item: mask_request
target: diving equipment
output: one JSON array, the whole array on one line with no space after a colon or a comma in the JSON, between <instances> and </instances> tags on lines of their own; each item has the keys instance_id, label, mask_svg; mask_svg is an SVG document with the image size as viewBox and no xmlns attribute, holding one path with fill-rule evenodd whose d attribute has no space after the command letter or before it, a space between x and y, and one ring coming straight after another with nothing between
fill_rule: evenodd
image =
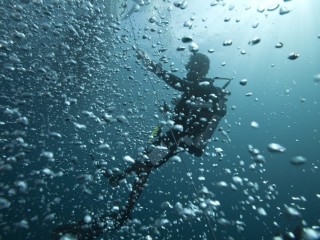
<instances>
[{"instance_id":1,"label":"diving equipment","mask_svg":"<svg viewBox=\"0 0 320 240\"><path fill-rule=\"evenodd\" d=\"M147 154L146 154L150 162L154 165L156 165L166 157L169 153L169 149L167 147L160 145L154 146L156 145L150 145L147 150Z\"/></svg>"}]
</instances>

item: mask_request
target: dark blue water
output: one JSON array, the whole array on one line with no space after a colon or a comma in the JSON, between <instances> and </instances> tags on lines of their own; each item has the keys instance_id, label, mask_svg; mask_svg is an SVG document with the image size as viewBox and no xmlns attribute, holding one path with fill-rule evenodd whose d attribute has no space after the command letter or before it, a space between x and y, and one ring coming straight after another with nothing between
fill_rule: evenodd
<instances>
[{"instance_id":1,"label":"dark blue water","mask_svg":"<svg viewBox=\"0 0 320 240\"><path fill-rule=\"evenodd\" d=\"M181 78L186 74L184 66L190 56L189 45L180 41L183 36L191 36L201 52L209 56L211 63L209 76L234 78L228 88L231 94L228 98L228 112L219 125L223 131L216 132L203 157L197 158L184 153L180 155L181 161L170 161L151 174L146 187L132 213L132 220L120 230L108 232L97 239L271 239L277 232L288 233L301 223L306 230L319 231L320 193L319 187L320 137L319 83L320 41L319 14L320 4L317 0L263 1L259 4L253 1L188 1L186 8L178 6L179 1L102 1L22 0L18 1L2 0L0 6L0 239L48 239L56 226L80 220L87 216L109 215L115 206L122 207L127 199L133 178L113 189L94 165L99 162L109 169L115 168L124 169L130 164L122 159L126 156L137 158L138 149L146 145L152 128L165 119L159 111L160 104L165 101L169 103L178 93L145 69L136 56L132 46L138 46L146 51L153 60L160 61L165 69L172 70ZM266 160L262 163L255 161L256 156L249 151L249 144ZM269 143L277 143L284 147L285 151L268 150ZM139 5L139 10L132 13L129 18L124 17L135 4ZM301 156L305 161L298 165L292 164L292 158ZM299 57L293 60L288 58L290 53L298 53ZM255 37L261 39L256 45L249 44ZM204 186L210 194L198 194ZM231 40L231 46L222 46L225 40ZM243 79L248 79L245 87L238 83ZM306 234L303 239L318 239ZM280 48L274 47L279 41L284 45ZM222 86L224 81L216 81L216 86ZM181 46L185 47L185 51L176 51ZM118 121L120 115L126 121ZM105 119L107 113L111 121Z\"/></svg>"}]
</instances>

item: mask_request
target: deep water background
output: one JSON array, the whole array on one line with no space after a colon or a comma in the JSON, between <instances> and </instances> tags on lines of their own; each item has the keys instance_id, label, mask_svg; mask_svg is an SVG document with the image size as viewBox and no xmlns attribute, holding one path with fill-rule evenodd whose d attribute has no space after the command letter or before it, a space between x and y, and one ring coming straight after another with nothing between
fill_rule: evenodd
<instances>
[{"instance_id":1,"label":"deep water background","mask_svg":"<svg viewBox=\"0 0 320 240\"><path fill-rule=\"evenodd\" d=\"M126 202L133 176L127 179L128 184L122 183L119 188L112 189L94 165L99 162L109 169L116 168L123 169L129 165L122 158L128 155L136 159L138 149L146 144L152 128L165 118L159 112L159 106L163 101L170 102L178 93L147 71L137 59L132 46L143 48L155 61L161 61L165 69L179 69L174 73L181 77L185 75L184 65L190 56L188 45L181 42L182 36L191 36L201 52L208 54L211 61L209 76L233 77L228 90L232 93L228 100L228 113L219 126L229 134L230 142L220 131L216 132L203 157L199 159L184 153L180 156L183 162L171 161L151 174L145 190L139 200L132 215L136 222L121 230L108 232L102 239L214 239L202 213L187 219L178 214L175 206L180 202L185 208L191 203L199 207L199 199L195 194L190 174L197 190L206 187L212 194L203 198L219 201L220 205L214 209L214 216L211 220L217 239L271 239L275 233L292 231L302 220L307 227L319 226L320 198L319 184L320 138L319 81L314 76L320 73L320 41L319 16L320 2L315 0L279 2L280 7L273 11L267 11L272 1L260 1L267 9L259 14L256 1L217 1L217 6L211 6L212 1L188 1L187 9L180 9L169 1L157 1L144 5L127 20L118 15L128 10L134 3L127 0L128 8L120 7L125 1L12 1L0 2L0 154L0 239L48 239L53 228L61 224L77 221L87 215L110 214L114 206L121 206ZM258 149L266 160L264 164L256 164L248 149L248 144ZM282 153L268 151L268 143L279 143L287 149ZM304 156L307 160L305 164L294 166L289 161L296 156ZM301 217L288 216L286 205L300 211ZM289 61L287 57L292 52L300 53L299 59ZM257 36L262 42L252 46L247 43ZM292 10L287 14L280 15L279 10L283 6ZM232 46L223 46L223 41L232 39ZM193 23L191 28L183 27L185 20ZM234 175L242 178L242 185L234 181ZM239 84L241 79L248 79L246 87ZM257 208L263 208L268 215L259 214ZM223 150L222 158L216 153L217 147ZM178 46L186 46L186 51L176 51ZM273 47L279 42L285 44L280 49ZM150 16L155 16L156 23L149 23ZM253 120L259 124L258 129L251 126ZM222 180L229 187L218 187ZM111 115L112 121L106 120L105 114ZM115 120L125 116L126 121ZM255 23L259 23L257 28L251 27ZM223 219L228 224L220 224Z\"/></svg>"}]
</instances>

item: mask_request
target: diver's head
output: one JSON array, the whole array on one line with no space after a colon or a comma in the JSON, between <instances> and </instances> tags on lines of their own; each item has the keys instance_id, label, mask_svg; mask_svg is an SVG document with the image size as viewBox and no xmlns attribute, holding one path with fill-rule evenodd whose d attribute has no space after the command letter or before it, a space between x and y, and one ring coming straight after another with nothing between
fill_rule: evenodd
<instances>
[{"instance_id":1,"label":"diver's head","mask_svg":"<svg viewBox=\"0 0 320 240\"><path fill-rule=\"evenodd\" d=\"M186 70L188 71L187 75L187 79L192 80L199 80L205 77L207 74L209 70L210 65L210 61L208 57L204 54L200 53L196 53L191 56L188 63L186 65Z\"/></svg>"}]
</instances>

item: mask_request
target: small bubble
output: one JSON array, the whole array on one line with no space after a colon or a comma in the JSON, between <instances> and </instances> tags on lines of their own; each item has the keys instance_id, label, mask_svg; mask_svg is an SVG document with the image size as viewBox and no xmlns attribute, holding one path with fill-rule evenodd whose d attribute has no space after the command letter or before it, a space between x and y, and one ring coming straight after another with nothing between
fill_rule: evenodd
<instances>
[{"instance_id":1,"label":"small bubble","mask_svg":"<svg viewBox=\"0 0 320 240\"><path fill-rule=\"evenodd\" d=\"M77 238L72 235L67 233L67 234L62 235L60 239L61 240L77 240Z\"/></svg>"},{"instance_id":2,"label":"small bubble","mask_svg":"<svg viewBox=\"0 0 320 240\"><path fill-rule=\"evenodd\" d=\"M179 48L178 46L176 50L179 51L184 51L185 49L185 47L183 46L179 46Z\"/></svg>"},{"instance_id":3,"label":"small bubble","mask_svg":"<svg viewBox=\"0 0 320 240\"><path fill-rule=\"evenodd\" d=\"M132 163L136 162L135 161L132 157L127 155L128 156L123 157L124 161Z\"/></svg>"},{"instance_id":4,"label":"small bubble","mask_svg":"<svg viewBox=\"0 0 320 240\"><path fill-rule=\"evenodd\" d=\"M193 52L197 52L199 49L198 45L196 43L192 42L189 44L189 51Z\"/></svg>"},{"instance_id":5,"label":"small bubble","mask_svg":"<svg viewBox=\"0 0 320 240\"><path fill-rule=\"evenodd\" d=\"M255 22L252 24L252 28L257 28L259 26L259 22Z\"/></svg>"},{"instance_id":6,"label":"small bubble","mask_svg":"<svg viewBox=\"0 0 320 240\"><path fill-rule=\"evenodd\" d=\"M129 125L129 121L127 119L124 115L119 115L115 117L117 118L116 119L117 121L126 125Z\"/></svg>"},{"instance_id":7,"label":"small bubble","mask_svg":"<svg viewBox=\"0 0 320 240\"><path fill-rule=\"evenodd\" d=\"M185 21L183 25L185 27L190 29L191 27L192 29L192 23L189 21Z\"/></svg>"},{"instance_id":8,"label":"small bubble","mask_svg":"<svg viewBox=\"0 0 320 240\"><path fill-rule=\"evenodd\" d=\"M44 173L48 175L52 175L55 173L53 171L48 168L45 168L41 171Z\"/></svg>"},{"instance_id":9,"label":"small bubble","mask_svg":"<svg viewBox=\"0 0 320 240\"><path fill-rule=\"evenodd\" d=\"M29 225L28 221L24 219L25 220L21 220L21 221L17 223L17 227L27 229L29 229Z\"/></svg>"},{"instance_id":10,"label":"small bubble","mask_svg":"<svg viewBox=\"0 0 320 240\"><path fill-rule=\"evenodd\" d=\"M15 31L12 36L14 40L21 40L26 38L25 34L21 32Z\"/></svg>"},{"instance_id":11,"label":"small bubble","mask_svg":"<svg viewBox=\"0 0 320 240\"><path fill-rule=\"evenodd\" d=\"M243 185L243 180L238 176L233 176L232 178L234 182L240 185Z\"/></svg>"},{"instance_id":12,"label":"small bubble","mask_svg":"<svg viewBox=\"0 0 320 240\"><path fill-rule=\"evenodd\" d=\"M252 121L250 125L251 127L255 128L259 128L259 123L258 123L254 121Z\"/></svg>"},{"instance_id":13,"label":"small bubble","mask_svg":"<svg viewBox=\"0 0 320 240\"><path fill-rule=\"evenodd\" d=\"M299 53L295 53L293 52L289 54L288 59L293 60L297 59L300 55Z\"/></svg>"},{"instance_id":14,"label":"small bubble","mask_svg":"<svg viewBox=\"0 0 320 240\"><path fill-rule=\"evenodd\" d=\"M0 197L0 210L5 208L9 208L11 205L11 204L7 199Z\"/></svg>"},{"instance_id":15,"label":"small bubble","mask_svg":"<svg viewBox=\"0 0 320 240\"><path fill-rule=\"evenodd\" d=\"M49 215L45 216L44 220L48 221L52 221L55 217L56 214L54 213L50 213L52 214L47 214Z\"/></svg>"},{"instance_id":16,"label":"small bubble","mask_svg":"<svg viewBox=\"0 0 320 240\"><path fill-rule=\"evenodd\" d=\"M255 45L259 43L260 43L261 39L257 37L254 38L247 43L250 45Z\"/></svg>"},{"instance_id":17,"label":"small bubble","mask_svg":"<svg viewBox=\"0 0 320 240\"><path fill-rule=\"evenodd\" d=\"M266 161L264 156L260 154L259 154L254 157L254 161L257 163L265 163Z\"/></svg>"},{"instance_id":18,"label":"small bubble","mask_svg":"<svg viewBox=\"0 0 320 240\"><path fill-rule=\"evenodd\" d=\"M245 50L241 50L240 54L241 52L241 55L245 55L246 53L246 51Z\"/></svg>"},{"instance_id":19,"label":"small bubble","mask_svg":"<svg viewBox=\"0 0 320 240\"><path fill-rule=\"evenodd\" d=\"M282 42L278 42L275 46L275 48L282 48L283 47L283 43Z\"/></svg>"},{"instance_id":20,"label":"small bubble","mask_svg":"<svg viewBox=\"0 0 320 240\"><path fill-rule=\"evenodd\" d=\"M27 117L19 117L16 121L16 122L25 126L28 126L29 125L29 121Z\"/></svg>"},{"instance_id":21,"label":"small bubble","mask_svg":"<svg viewBox=\"0 0 320 240\"><path fill-rule=\"evenodd\" d=\"M231 46L232 44L232 40L231 39L227 39L229 40L225 40L223 43L223 46Z\"/></svg>"},{"instance_id":22,"label":"small bubble","mask_svg":"<svg viewBox=\"0 0 320 240\"><path fill-rule=\"evenodd\" d=\"M261 6L258 6L257 10L259 13L263 13L265 11L265 7L263 5L259 5Z\"/></svg>"},{"instance_id":23,"label":"small bubble","mask_svg":"<svg viewBox=\"0 0 320 240\"><path fill-rule=\"evenodd\" d=\"M292 207L284 206L286 207L286 211L287 215L289 215L291 217L296 218L300 218L301 216L300 212L294 208Z\"/></svg>"},{"instance_id":24,"label":"small bubble","mask_svg":"<svg viewBox=\"0 0 320 240\"><path fill-rule=\"evenodd\" d=\"M268 150L271 152L278 152L282 153L286 151L286 148L277 143L270 143L268 146Z\"/></svg>"},{"instance_id":25,"label":"small bubble","mask_svg":"<svg viewBox=\"0 0 320 240\"><path fill-rule=\"evenodd\" d=\"M215 1L211 3L210 6L214 6L218 5L218 1Z\"/></svg>"},{"instance_id":26,"label":"small bubble","mask_svg":"<svg viewBox=\"0 0 320 240\"><path fill-rule=\"evenodd\" d=\"M188 4L187 5L187 1L183 1L180 5L180 7L179 5L180 9L186 9Z\"/></svg>"},{"instance_id":27,"label":"small bubble","mask_svg":"<svg viewBox=\"0 0 320 240\"><path fill-rule=\"evenodd\" d=\"M225 226L227 226L231 224L230 221L226 220L228 219L223 218L219 218L217 221L220 225Z\"/></svg>"},{"instance_id":28,"label":"small bubble","mask_svg":"<svg viewBox=\"0 0 320 240\"><path fill-rule=\"evenodd\" d=\"M224 181L221 181L216 184L218 187L228 187L228 183Z\"/></svg>"},{"instance_id":29,"label":"small bubble","mask_svg":"<svg viewBox=\"0 0 320 240\"><path fill-rule=\"evenodd\" d=\"M312 77L314 77L314 81L317 83L320 83L320 73L316 74Z\"/></svg>"},{"instance_id":30,"label":"small bubble","mask_svg":"<svg viewBox=\"0 0 320 240\"><path fill-rule=\"evenodd\" d=\"M264 208L258 208L257 211L259 214L259 215L263 216L267 216L267 213Z\"/></svg>"},{"instance_id":31,"label":"small bubble","mask_svg":"<svg viewBox=\"0 0 320 240\"><path fill-rule=\"evenodd\" d=\"M245 86L247 83L247 79L243 79L242 80L241 79L239 83L241 84L239 85Z\"/></svg>"},{"instance_id":32,"label":"small bubble","mask_svg":"<svg viewBox=\"0 0 320 240\"><path fill-rule=\"evenodd\" d=\"M92 217L90 215L86 215L84 218L84 222L88 224L88 223L92 222Z\"/></svg>"},{"instance_id":33,"label":"small bubble","mask_svg":"<svg viewBox=\"0 0 320 240\"><path fill-rule=\"evenodd\" d=\"M290 163L297 166L298 165L302 165L306 163L307 159L305 157L301 156L296 156L292 158L290 162L292 162Z\"/></svg>"},{"instance_id":34,"label":"small bubble","mask_svg":"<svg viewBox=\"0 0 320 240\"><path fill-rule=\"evenodd\" d=\"M290 12L290 10L289 9L285 7L281 7L279 11L280 15L284 15Z\"/></svg>"},{"instance_id":35,"label":"small bubble","mask_svg":"<svg viewBox=\"0 0 320 240\"><path fill-rule=\"evenodd\" d=\"M198 179L200 181L204 181L205 179L205 177L203 176L199 176Z\"/></svg>"},{"instance_id":36,"label":"small bubble","mask_svg":"<svg viewBox=\"0 0 320 240\"><path fill-rule=\"evenodd\" d=\"M255 156L261 153L260 152L257 148L255 148L251 145L249 143L248 148L249 152L254 156Z\"/></svg>"},{"instance_id":37,"label":"small bubble","mask_svg":"<svg viewBox=\"0 0 320 240\"><path fill-rule=\"evenodd\" d=\"M273 11L277 9L278 9L279 5L280 7L279 3L276 3L271 5L266 9L269 11Z\"/></svg>"},{"instance_id":38,"label":"small bubble","mask_svg":"<svg viewBox=\"0 0 320 240\"><path fill-rule=\"evenodd\" d=\"M77 123L75 122L73 122L74 126L79 129L86 129L87 128L86 125Z\"/></svg>"},{"instance_id":39,"label":"small bubble","mask_svg":"<svg viewBox=\"0 0 320 240\"><path fill-rule=\"evenodd\" d=\"M189 43L193 41L192 37L190 36L185 36L180 40L184 43Z\"/></svg>"},{"instance_id":40,"label":"small bubble","mask_svg":"<svg viewBox=\"0 0 320 240\"><path fill-rule=\"evenodd\" d=\"M154 23L156 20L157 19L153 16L149 18L149 22L152 23Z\"/></svg>"}]
</instances>

